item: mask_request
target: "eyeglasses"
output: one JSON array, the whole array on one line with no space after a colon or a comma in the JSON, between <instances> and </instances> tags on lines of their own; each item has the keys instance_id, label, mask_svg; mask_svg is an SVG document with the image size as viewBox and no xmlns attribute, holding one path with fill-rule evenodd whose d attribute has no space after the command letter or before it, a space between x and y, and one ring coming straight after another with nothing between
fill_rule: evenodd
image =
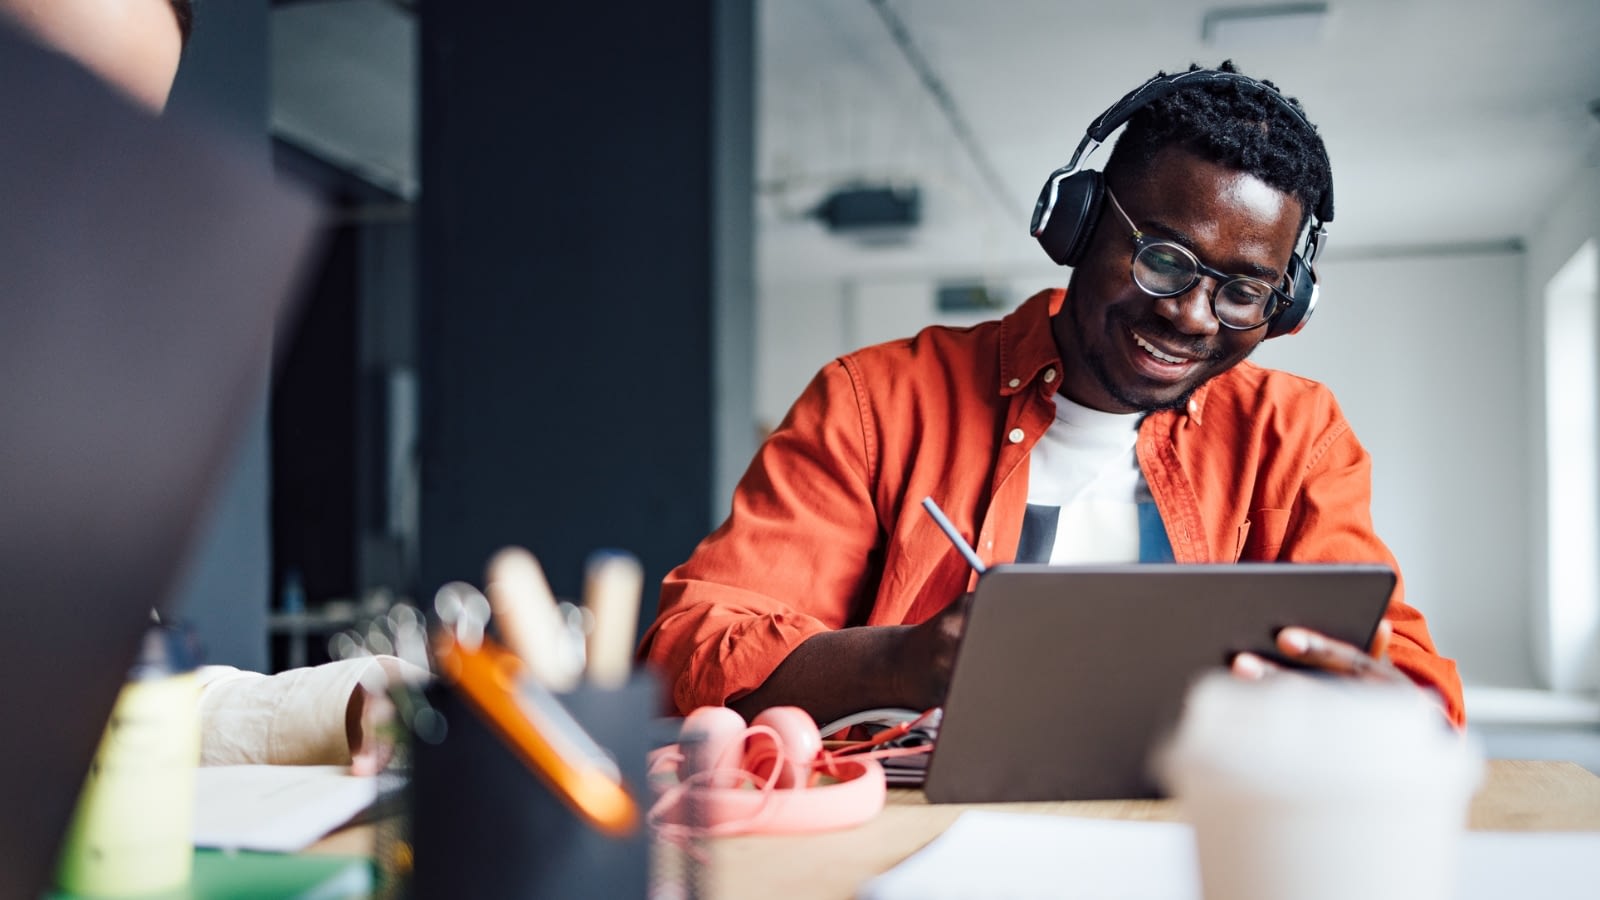
<instances>
[{"instance_id":1,"label":"eyeglasses","mask_svg":"<svg viewBox=\"0 0 1600 900\"><path fill-rule=\"evenodd\" d=\"M1135 285L1153 297L1173 297L1189 292L1205 275L1216 279L1220 286L1211 295L1211 309L1221 325L1234 330L1251 330L1264 324L1281 309L1293 304L1293 299L1266 281L1248 276L1223 273L1202 263L1194 253L1180 244L1144 234L1134 223L1108 188L1106 195L1133 233L1136 248L1131 261L1131 271Z\"/></svg>"}]
</instances>

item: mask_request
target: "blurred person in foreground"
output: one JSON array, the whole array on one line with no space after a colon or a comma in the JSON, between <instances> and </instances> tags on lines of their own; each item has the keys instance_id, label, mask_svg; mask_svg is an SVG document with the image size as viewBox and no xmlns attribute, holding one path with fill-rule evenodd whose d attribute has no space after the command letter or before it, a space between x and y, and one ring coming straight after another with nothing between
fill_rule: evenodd
<instances>
[{"instance_id":1,"label":"blurred person in foreground","mask_svg":"<svg viewBox=\"0 0 1600 900\"><path fill-rule=\"evenodd\" d=\"M383 688L388 680L417 674L413 668L392 657L369 657L292 670L271 676L224 666L202 666L198 673L201 684L202 764L349 764L358 775L376 772L386 763L393 746L382 737L388 714ZM193 15L191 0L0 0L0 28L8 21L39 42L82 65L154 115L164 108L190 34Z\"/></svg>"}]
</instances>

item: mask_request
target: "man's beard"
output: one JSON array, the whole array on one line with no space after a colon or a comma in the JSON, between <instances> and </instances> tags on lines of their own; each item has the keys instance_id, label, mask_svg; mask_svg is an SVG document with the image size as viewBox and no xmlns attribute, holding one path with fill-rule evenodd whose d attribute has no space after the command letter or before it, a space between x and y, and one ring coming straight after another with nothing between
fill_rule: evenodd
<instances>
[{"instance_id":1,"label":"man's beard","mask_svg":"<svg viewBox=\"0 0 1600 900\"><path fill-rule=\"evenodd\" d=\"M1103 354L1090 353L1086 361L1096 379L1112 398L1127 407L1139 412L1146 413L1167 409L1186 412L1191 395L1219 372L1197 382L1171 401L1160 401L1134 395L1113 379ZM1107 314L1107 327L1113 331L1125 333L1132 331L1152 337L1162 337L1170 344L1197 344L1194 339L1175 334L1165 321L1153 315L1144 318L1135 323L1118 309ZM1208 361L1219 360L1223 355L1220 351L1204 349L1203 342L1191 352L1191 356ZM1077 305L1068 303L1073 328L1081 329Z\"/></svg>"}]
</instances>

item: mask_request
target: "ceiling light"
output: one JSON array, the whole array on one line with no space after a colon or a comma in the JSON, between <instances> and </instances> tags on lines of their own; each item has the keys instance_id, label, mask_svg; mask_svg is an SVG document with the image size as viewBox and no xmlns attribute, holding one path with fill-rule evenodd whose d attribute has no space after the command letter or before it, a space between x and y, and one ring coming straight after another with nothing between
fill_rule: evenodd
<instances>
[{"instance_id":1,"label":"ceiling light","mask_svg":"<svg viewBox=\"0 0 1600 900\"><path fill-rule=\"evenodd\" d=\"M1202 41L1210 46L1235 49L1256 48L1312 43L1318 39L1328 15L1328 3L1316 2L1243 7L1216 8L1205 13L1202 24Z\"/></svg>"}]
</instances>

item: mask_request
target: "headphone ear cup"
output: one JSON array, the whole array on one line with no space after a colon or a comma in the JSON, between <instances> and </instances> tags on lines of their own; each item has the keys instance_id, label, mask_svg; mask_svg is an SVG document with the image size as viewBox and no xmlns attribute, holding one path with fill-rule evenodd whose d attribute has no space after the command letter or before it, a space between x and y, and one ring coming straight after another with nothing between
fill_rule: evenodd
<instances>
[{"instance_id":1,"label":"headphone ear cup","mask_svg":"<svg viewBox=\"0 0 1600 900\"><path fill-rule=\"evenodd\" d=\"M747 728L739 714L725 707L702 707L691 712L681 725L676 784L657 786L662 792L647 818L665 834L696 834L714 836L754 833L796 834L857 826L879 814L886 800L886 777L876 759L852 757L834 758L823 764L831 779L811 787L811 770L817 766L823 744L814 719L797 707L776 707L762 712ZM710 775L690 781L696 762ZM752 776L762 788L770 782L771 789L751 790ZM698 791L691 803L689 790Z\"/></svg>"},{"instance_id":2,"label":"headphone ear cup","mask_svg":"<svg viewBox=\"0 0 1600 900\"><path fill-rule=\"evenodd\" d=\"M742 716L730 708L705 706L695 709L684 719L679 732L679 743L685 757L679 767L679 780L685 780L695 774L738 763L742 758L746 724ZM740 747L737 755L733 752L736 745Z\"/></svg>"},{"instance_id":3,"label":"headphone ear cup","mask_svg":"<svg viewBox=\"0 0 1600 900\"><path fill-rule=\"evenodd\" d=\"M1053 261L1062 266L1076 266L1082 259L1092 238L1104 198L1103 175L1097 170L1083 170L1064 178L1056 188L1055 201L1043 226L1036 234L1038 241ZM1046 183L1039 202L1041 210L1048 205L1051 185Z\"/></svg>"},{"instance_id":4,"label":"headphone ear cup","mask_svg":"<svg viewBox=\"0 0 1600 900\"><path fill-rule=\"evenodd\" d=\"M776 770L775 787L782 789L805 788L809 782L812 766L821 750L822 742L816 723L809 714L797 707L788 706L770 708L759 713L751 722L752 729L762 726L771 730L773 736L753 731L748 740L743 768L752 773L761 781L768 780Z\"/></svg>"},{"instance_id":5,"label":"headphone ear cup","mask_svg":"<svg viewBox=\"0 0 1600 900\"><path fill-rule=\"evenodd\" d=\"M1266 338L1271 338L1298 333L1308 322L1317 305L1320 289L1314 267L1304 262L1303 256L1297 252L1291 256L1286 276L1293 304L1275 315L1269 323Z\"/></svg>"}]
</instances>

